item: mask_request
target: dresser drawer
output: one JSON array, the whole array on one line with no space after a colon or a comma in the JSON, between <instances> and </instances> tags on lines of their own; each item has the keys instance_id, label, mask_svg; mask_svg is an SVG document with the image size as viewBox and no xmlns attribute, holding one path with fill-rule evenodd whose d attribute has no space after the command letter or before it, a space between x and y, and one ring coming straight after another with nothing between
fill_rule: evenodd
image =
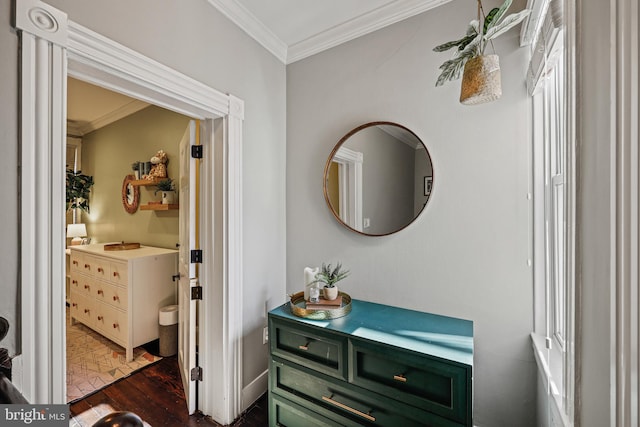
<instances>
[{"instance_id":1,"label":"dresser drawer","mask_svg":"<svg viewBox=\"0 0 640 427\"><path fill-rule=\"evenodd\" d=\"M279 395L306 407L318 407L336 414L360 425L371 425L395 427L444 427L461 426L459 424L422 410L387 398L339 380L324 376L306 368L273 358L270 367L270 390Z\"/></svg>"},{"instance_id":2,"label":"dresser drawer","mask_svg":"<svg viewBox=\"0 0 640 427\"><path fill-rule=\"evenodd\" d=\"M82 272L84 263L83 262L83 255L81 254L76 251L71 251L70 258L69 268L71 273L76 272Z\"/></svg>"},{"instance_id":3,"label":"dresser drawer","mask_svg":"<svg viewBox=\"0 0 640 427\"><path fill-rule=\"evenodd\" d=\"M287 322L270 319L271 353L282 358L314 369L325 374L339 378L346 379L346 354L346 338L325 333L321 329L302 328L298 325L292 325Z\"/></svg>"},{"instance_id":4,"label":"dresser drawer","mask_svg":"<svg viewBox=\"0 0 640 427\"><path fill-rule=\"evenodd\" d=\"M103 281L96 281L93 287L94 289L93 296L99 301L123 310L127 310L128 298L128 292L126 288L119 287Z\"/></svg>"},{"instance_id":5,"label":"dresser drawer","mask_svg":"<svg viewBox=\"0 0 640 427\"><path fill-rule=\"evenodd\" d=\"M84 274L79 274L75 275L72 275L70 289L74 290L78 292L87 296L92 296L95 288L94 284L94 280L89 276Z\"/></svg>"},{"instance_id":6,"label":"dresser drawer","mask_svg":"<svg viewBox=\"0 0 640 427\"><path fill-rule=\"evenodd\" d=\"M95 326L95 321L94 304L92 300L80 292L70 291L70 313L71 317L83 323L88 326L93 327Z\"/></svg>"},{"instance_id":7,"label":"dresser drawer","mask_svg":"<svg viewBox=\"0 0 640 427\"><path fill-rule=\"evenodd\" d=\"M128 283L128 264L123 262L122 263L118 262L111 262L109 265L109 279L112 283L121 285L126 286Z\"/></svg>"},{"instance_id":8,"label":"dresser drawer","mask_svg":"<svg viewBox=\"0 0 640 427\"><path fill-rule=\"evenodd\" d=\"M471 371L466 367L397 348L381 346L358 340L349 340L349 382L367 388L380 394L432 412L461 423L470 423L471 417L470 393L471 387Z\"/></svg>"},{"instance_id":9,"label":"dresser drawer","mask_svg":"<svg viewBox=\"0 0 640 427\"><path fill-rule=\"evenodd\" d=\"M117 343L124 346L126 344L128 336L128 320L127 313L100 302L96 302L95 315L96 328Z\"/></svg>"},{"instance_id":10,"label":"dresser drawer","mask_svg":"<svg viewBox=\"0 0 640 427\"><path fill-rule=\"evenodd\" d=\"M362 425L312 404L308 404L304 407L277 395L271 393L269 401L269 426L296 427L354 427Z\"/></svg>"}]
</instances>

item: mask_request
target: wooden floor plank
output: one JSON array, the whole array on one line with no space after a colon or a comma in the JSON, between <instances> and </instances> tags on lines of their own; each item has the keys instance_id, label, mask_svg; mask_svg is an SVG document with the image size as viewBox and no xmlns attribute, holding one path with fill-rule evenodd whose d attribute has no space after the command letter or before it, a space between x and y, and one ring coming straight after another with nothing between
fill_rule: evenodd
<instances>
[{"instance_id":1,"label":"wooden floor plank","mask_svg":"<svg viewBox=\"0 0 640 427\"><path fill-rule=\"evenodd\" d=\"M218 423L200 413L189 416L184 395L176 356L162 359L161 361L107 387L80 401L74 403L70 406L72 418L70 426L79 427L89 427L102 416L114 411L130 411L136 413L149 425L153 427L196 427L200 426L221 427ZM266 394L253 405L237 420L233 423L231 427L263 427L268 425Z\"/></svg>"}]
</instances>

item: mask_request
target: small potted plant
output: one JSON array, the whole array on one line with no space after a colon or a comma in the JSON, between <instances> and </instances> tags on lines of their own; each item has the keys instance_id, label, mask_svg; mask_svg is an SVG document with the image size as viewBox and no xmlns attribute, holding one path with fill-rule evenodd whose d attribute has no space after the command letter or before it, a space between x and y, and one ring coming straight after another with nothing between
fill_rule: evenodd
<instances>
[{"instance_id":1,"label":"small potted plant","mask_svg":"<svg viewBox=\"0 0 640 427\"><path fill-rule=\"evenodd\" d=\"M499 61L497 53L486 55L485 51L488 45L493 46L493 40L503 34L526 18L530 12L529 8L509 15L505 15L513 0L506 0L499 8L495 8L485 15L481 0L477 0L478 8L478 19L470 22L466 33L462 38L436 46L433 50L437 52L443 52L455 47L453 58L444 62L440 67L441 73L437 79L436 86L440 86L446 82L458 79L463 70L460 102L469 105L492 101L501 97L501 81Z\"/></svg>"},{"instance_id":2,"label":"small potted plant","mask_svg":"<svg viewBox=\"0 0 640 427\"><path fill-rule=\"evenodd\" d=\"M160 181L156 184L156 190L154 194L161 192L162 194L162 204L173 204L175 200L175 188L174 183L172 179L167 178Z\"/></svg>"},{"instance_id":3,"label":"small potted plant","mask_svg":"<svg viewBox=\"0 0 640 427\"><path fill-rule=\"evenodd\" d=\"M332 268L332 265L323 263L320 271L315 276L316 282L320 283L324 283L324 298L328 300L333 300L337 298L338 294L338 288L336 285L337 282L347 277L350 271L342 269L342 265L338 262L335 268Z\"/></svg>"}]
</instances>

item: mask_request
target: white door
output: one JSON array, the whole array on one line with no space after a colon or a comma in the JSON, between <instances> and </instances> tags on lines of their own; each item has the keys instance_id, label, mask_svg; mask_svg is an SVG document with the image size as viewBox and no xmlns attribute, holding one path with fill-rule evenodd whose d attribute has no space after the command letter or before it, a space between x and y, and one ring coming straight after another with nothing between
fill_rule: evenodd
<instances>
[{"instance_id":1,"label":"white door","mask_svg":"<svg viewBox=\"0 0 640 427\"><path fill-rule=\"evenodd\" d=\"M191 146L197 144L197 125L196 121L191 121L180 142L180 170L178 186L179 198L179 266L178 299L179 309L178 358L187 405L190 415L196 411L196 381L191 379L191 374L196 366L196 300L192 299L192 288L198 285L196 265L191 262L191 250L196 249L197 241L196 203L197 185L197 159L191 157Z\"/></svg>"}]
</instances>

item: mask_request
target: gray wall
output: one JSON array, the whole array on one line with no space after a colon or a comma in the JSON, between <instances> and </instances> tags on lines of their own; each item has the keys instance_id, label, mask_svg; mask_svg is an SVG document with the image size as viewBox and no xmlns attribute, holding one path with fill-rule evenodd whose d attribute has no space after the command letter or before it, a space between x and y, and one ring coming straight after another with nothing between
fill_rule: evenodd
<instances>
[{"instance_id":1,"label":"gray wall","mask_svg":"<svg viewBox=\"0 0 640 427\"><path fill-rule=\"evenodd\" d=\"M265 302L270 299L283 300L285 285L285 158L286 87L285 66L203 0L180 2L165 0L139 0L132 2L125 0L97 1L50 0L49 4L68 13L70 19L225 93L231 93L245 101L243 164L244 198L244 272L244 386L267 368L267 346L262 344L262 327L266 325ZM10 28L11 0L0 0L0 44L2 51L0 90L3 102L0 112L0 131L4 137L0 172L5 180L5 195L9 201L17 201L17 75L18 63L17 37ZM15 299L19 256L13 251L4 251L0 261L4 268L6 293L11 297L2 300ZM7 226L3 236L7 248L17 248L17 207L1 210L0 221Z\"/></svg>"},{"instance_id":2,"label":"gray wall","mask_svg":"<svg viewBox=\"0 0 640 427\"><path fill-rule=\"evenodd\" d=\"M0 144L2 151L0 158L0 178L4 184L2 193L5 200L4 209L0 210L0 221L3 225L3 236L4 248L1 252L0 261L0 269L3 273L3 280L0 289L2 296L0 300L0 316L5 317L10 323L10 331L7 337L0 343L0 347L8 348L11 355L16 353L18 342L17 330L19 295L19 264L18 255L20 247L18 221L19 212L18 179L18 80L18 37L10 26L12 13L11 0L0 0L0 58L0 77Z\"/></svg>"},{"instance_id":3,"label":"gray wall","mask_svg":"<svg viewBox=\"0 0 640 427\"><path fill-rule=\"evenodd\" d=\"M459 81L438 88L434 86L440 65L450 54L431 52L432 46L461 37L476 11L468 1L456 0L447 5L287 66L287 291L292 292L302 289L302 268L340 260L351 273L341 286L351 297L474 320L475 330L474 423L479 426L535 426L536 373L529 335L533 328L532 295L532 274L527 264L530 249L527 194L529 181L530 105L524 83L528 49L519 49L519 31L512 30L494 43L502 64L503 98L495 102L472 107L459 105ZM323 166L335 143L353 127L376 120L389 120L409 127L424 141L431 155L436 183L427 208L413 224L396 235L374 238L357 235L336 222L324 203L322 191ZM514 2L513 10L524 8L524 0ZM485 3L485 10L498 5L498 0Z\"/></svg>"}]
</instances>

